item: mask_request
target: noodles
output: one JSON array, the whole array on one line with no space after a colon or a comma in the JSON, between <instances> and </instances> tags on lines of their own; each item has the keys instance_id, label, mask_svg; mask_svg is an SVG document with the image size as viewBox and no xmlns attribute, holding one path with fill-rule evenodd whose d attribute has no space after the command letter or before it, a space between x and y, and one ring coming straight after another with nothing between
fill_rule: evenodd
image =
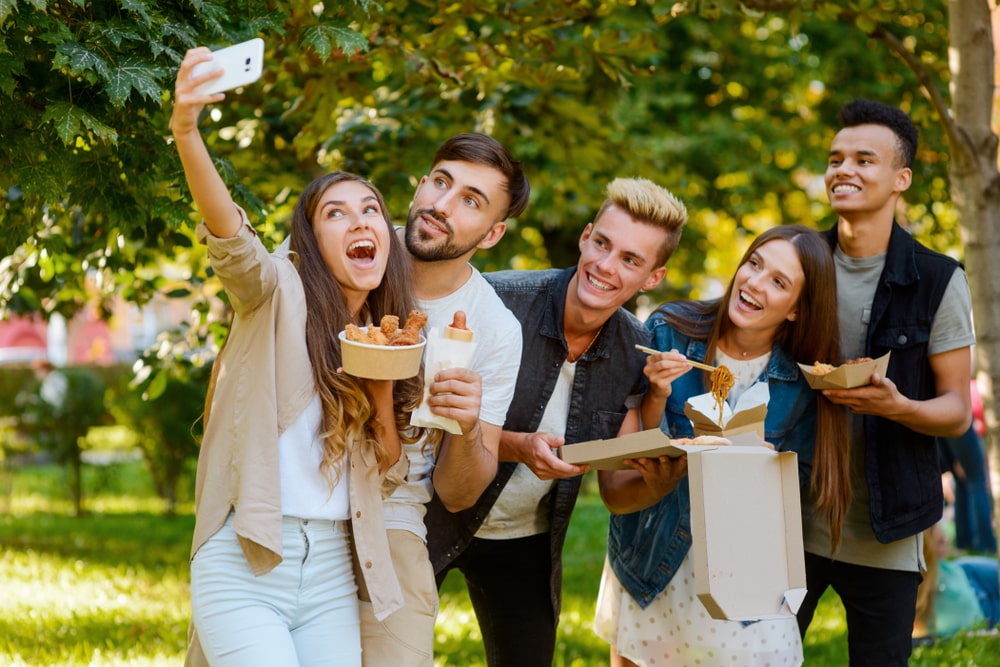
<instances>
[{"instance_id":1,"label":"noodles","mask_svg":"<svg viewBox=\"0 0 1000 667\"><path fill-rule=\"evenodd\" d=\"M711 394L719 411L719 417L718 422L721 428L723 417L723 407L730 390L733 386L735 382L735 378L729 368L724 365L720 365L710 374L711 386Z\"/></svg>"}]
</instances>

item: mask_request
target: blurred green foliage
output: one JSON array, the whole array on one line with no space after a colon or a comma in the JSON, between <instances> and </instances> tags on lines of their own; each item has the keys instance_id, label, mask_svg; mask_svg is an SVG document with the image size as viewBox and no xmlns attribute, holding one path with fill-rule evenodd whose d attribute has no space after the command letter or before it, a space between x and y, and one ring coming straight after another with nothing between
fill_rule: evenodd
<instances>
[{"instance_id":1,"label":"blurred green foliage","mask_svg":"<svg viewBox=\"0 0 1000 667\"><path fill-rule=\"evenodd\" d=\"M102 303L114 296L142 304L154 293L206 297L204 253L192 240L194 216L168 132L172 78L184 50L199 43L216 47L261 34L268 44L263 80L232 94L206 114L204 134L221 170L268 243L278 243L298 191L322 170L347 169L367 175L385 192L393 217L400 221L438 143L458 131L478 130L492 133L525 162L534 188L530 207L496 248L475 258L481 269L563 266L576 262L578 235L601 201L603 186L615 176L647 175L685 199L692 219L662 288L646 297L650 302L717 291L752 235L777 223L829 224L820 180L837 108L850 97L869 96L900 104L920 123L923 141L907 214L916 233L939 249L959 250L957 215L947 201L947 155L940 129L915 75L869 34L888 30L915 53L930 77L943 91L948 86L946 4L943 0L776 3L757 1L587 0L548 3L502 0L451 3L423 0L320 2L244 0L112 4L13 0L0 6L0 193L0 226L0 300L8 310L73 313L96 291Z\"/></svg>"}]
</instances>

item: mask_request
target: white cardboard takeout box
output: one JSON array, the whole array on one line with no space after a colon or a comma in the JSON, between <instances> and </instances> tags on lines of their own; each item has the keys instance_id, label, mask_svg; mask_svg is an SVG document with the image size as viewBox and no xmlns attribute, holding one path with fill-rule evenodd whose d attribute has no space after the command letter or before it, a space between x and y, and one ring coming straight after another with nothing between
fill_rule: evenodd
<instances>
[{"instance_id":1,"label":"white cardboard takeout box","mask_svg":"<svg viewBox=\"0 0 1000 667\"><path fill-rule=\"evenodd\" d=\"M697 596L713 619L754 620L794 616L806 594L806 585L797 457L796 452L778 452L762 447L732 447L694 453L688 456L690 487L693 561Z\"/></svg>"},{"instance_id":2,"label":"white cardboard takeout box","mask_svg":"<svg viewBox=\"0 0 1000 667\"><path fill-rule=\"evenodd\" d=\"M765 437L764 423L769 399L769 388L766 382L756 382L741 395L734 408L723 402L721 424L719 418L719 410L711 393L700 394L689 398L685 404L684 413L691 421L695 435L707 435L727 438L735 445L763 445Z\"/></svg>"},{"instance_id":3,"label":"white cardboard takeout box","mask_svg":"<svg viewBox=\"0 0 1000 667\"><path fill-rule=\"evenodd\" d=\"M613 470L624 469L622 458L631 458L687 455L691 502L692 552L697 596L713 619L752 620L792 616L798 610L806 591L797 454L793 452L776 452L764 446L679 445L657 428L617 438L565 445L559 449L560 458L572 464L589 463L594 469Z\"/></svg>"}]
</instances>

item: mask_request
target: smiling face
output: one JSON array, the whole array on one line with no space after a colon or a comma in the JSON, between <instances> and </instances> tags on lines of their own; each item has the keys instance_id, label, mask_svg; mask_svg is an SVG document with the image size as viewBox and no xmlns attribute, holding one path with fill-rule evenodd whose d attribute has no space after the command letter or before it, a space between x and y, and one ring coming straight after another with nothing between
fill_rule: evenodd
<instances>
[{"instance_id":1,"label":"smiling face","mask_svg":"<svg viewBox=\"0 0 1000 667\"><path fill-rule=\"evenodd\" d=\"M826 189L833 209L842 217L849 219L871 215L888 213L891 218L898 195L909 187L912 177L912 171L903 165L899 155L898 139L891 129L881 125L867 124L844 128L838 132L832 143L825 178Z\"/></svg>"},{"instance_id":2,"label":"smiling face","mask_svg":"<svg viewBox=\"0 0 1000 667\"><path fill-rule=\"evenodd\" d=\"M312 214L312 226L324 262L342 288L352 313L358 311L370 292L382 282L388 260L390 244L390 229L377 197L365 184L355 181L342 181L332 185L323 192Z\"/></svg>"},{"instance_id":3,"label":"smiling face","mask_svg":"<svg viewBox=\"0 0 1000 667\"><path fill-rule=\"evenodd\" d=\"M805 282L805 277L797 250L788 240L774 239L758 247L738 270L734 278L732 291L728 307L728 315L734 326L744 330L776 332L785 321L794 321L798 316L797 304Z\"/></svg>"},{"instance_id":4,"label":"smiling face","mask_svg":"<svg viewBox=\"0 0 1000 667\"><path fill-rule=\"evenodd\" d=\"M406 225L405 240L407 248L416 259L427 262L460 259L465 262L479 248L492 247L502 236L506 228L503 221L509 202L503 174L493 167L462 161L444 161L435 165L431 173L421 179L411 205Z\"/></svg>"},{"instance_id":5,"label":"smiling face","mask_svg":"<svg viewBox=\"0 0 1000 667\"><path fill-rule=\"evenodd\" d=\"M666 237L667 231L653 225L636 221L622 209L612 205L603 211L599 217L585 228L579 243L581 255L577 272L570 286L570 298L575 297L576 304L592 311L612 311L624 304L641 290L653 289L662 279L666 269L656 263L658 253Z\"/></svg>"}]
</instances>

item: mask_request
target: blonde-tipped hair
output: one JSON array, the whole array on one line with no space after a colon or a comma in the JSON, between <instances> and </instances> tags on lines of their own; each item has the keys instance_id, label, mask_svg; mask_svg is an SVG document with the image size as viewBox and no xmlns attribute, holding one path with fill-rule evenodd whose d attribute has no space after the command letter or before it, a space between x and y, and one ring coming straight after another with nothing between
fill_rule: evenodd
<instances>
[{"instance_id":1,"label":"blonde-tipped hair","mask_svg":"<svg viewBox=\"0 0 1000 667\"><path fill-rule=\"evenodd\" d=\"M668 190L645 178L616 178L610 182L606 188L606 199L594 219L597 220L608 207L614 206L629 214L636 221L663 229L667 234L657 254L657 266L664 265L678 245L683 227L687 220L687 210L685 205Z\"/></svg>"}]
</instances>

